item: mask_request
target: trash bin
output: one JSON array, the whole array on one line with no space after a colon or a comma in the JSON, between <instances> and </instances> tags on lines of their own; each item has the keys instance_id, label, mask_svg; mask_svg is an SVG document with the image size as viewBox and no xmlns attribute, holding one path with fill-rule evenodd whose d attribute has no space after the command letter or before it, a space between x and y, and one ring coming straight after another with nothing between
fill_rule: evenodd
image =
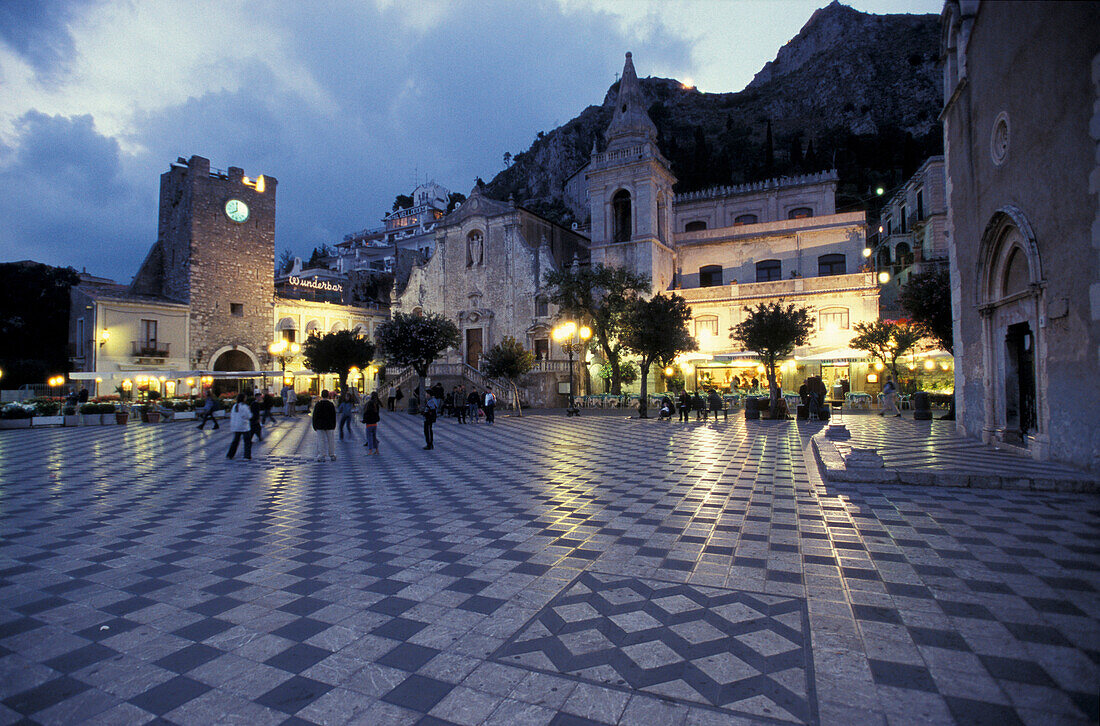
<instances>
[{"instance_id":1,"label":"trash bin","mask_svg":"<svg viewBox=\"0 0 1100 726\"><path fill-rule=\"evenodd\" d=\"M927 392L921 391L917 391L913 395L911 400L914 408L914 420L931 420L933 417L930 408L930 398Z\"/></svg>"}]
</instances>

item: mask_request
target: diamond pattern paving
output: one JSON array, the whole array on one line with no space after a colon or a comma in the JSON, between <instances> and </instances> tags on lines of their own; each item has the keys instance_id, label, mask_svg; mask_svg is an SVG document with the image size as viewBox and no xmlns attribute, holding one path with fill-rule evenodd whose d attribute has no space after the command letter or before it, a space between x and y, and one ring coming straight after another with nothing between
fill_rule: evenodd
<instances>
[{"instance_id":1,"label":"diamond pattern paving","mask_svg":"<svg viewBox=\"0 0 1100 726\"><path fill-rule=\"evenodd\" d=\"M304 418L269 426L250 463L224 459L231 435L182 423L0 431L0 723L519 724L1004 723L1095 724L1100 718L1100 500L1097 495L823 482L808 447L817 422L664 422L632 420L612 411L580 417L499 415L495 427L439 421L434 452L421 451L420 419L386 412L380 427L381 456L364 457L361 432L338 445L338 462L311 461L312 435ZM1012 469L1017 460L952 439L947 423L844 416L855 441L888 441L887 454L954 468L967 460L981 470Z\"/></svg>"},{"instance_id":2,"label":"diamond pattern paving","mask_svg":"<svg viewBox=\"0 0 1100 726\"><path fill-rule=\"evenodd\" d=\"M607 685L649 692L662 697L677 698L729 710L754 713L767 703L769 716L796 722L816 721L812 691L813 680L806 607L802 599L590 572L585 572L494 655L499 662L580 677Z\"/></svg>"}]
</instances>

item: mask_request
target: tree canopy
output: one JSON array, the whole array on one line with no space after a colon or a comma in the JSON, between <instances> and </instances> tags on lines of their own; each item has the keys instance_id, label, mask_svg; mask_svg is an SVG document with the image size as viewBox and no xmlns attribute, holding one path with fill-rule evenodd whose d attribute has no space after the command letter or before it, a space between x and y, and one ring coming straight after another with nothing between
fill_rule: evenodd
<instances>
[{"instance_id":1,"label":"tree canopy","mask_svg":"<svg viewBox=\"0 0 1100 726\"><path fill-rule=\"evenodd\" d=\"M412 207L414 203L414 199L411 195L397 194L392 207L392 211L396 211L404 209L408 209Z\"/></svg>"},{"instance_id":2,"label":"tree canopy","mask_svg":"<svg viewBox=\"0 0 1100 726\"><path fill-rule=\"evenodd\" d=\"M379 325L376 332L376 340L379 346L380 353L388 365L395 367L412 366L419 378L420 397L423 401L423 385L430 365L448 349L460 346L460 336L456 324L442 315L433 313L420 315L408 313L395 313L392 319Z\"/></svg>"},{"instance_id":3,"label":"tree canopy","mask_svg":"<svg viewBox=\"0 0 1100 726\"><path fill-rule=\"evenodd\" d=\"M3 371L4 388L15 388L24 384L45 383L49 376L67 372L70 368L67 345L69 336L70 290L79 280L79 275L72 268L60 268L32 262L0 263L0 338L5 344L0 350L0 367ZM98 333L89 325L86 329L85 350Z\"/></svg>"},{"instance_id":4,"label":"tree canopy","mask_svg":"<svg viewBox=\"0 0 1100 726\"><path fill-rule=\"evenodd\" d=\"M482 372L489 377L507 380L512 389L514 409L521 415L521 408L519 399L518 380L532 370L535 364L535 356L513 337L507 336L499 343L491 348L483 355L482 364Z\"/></svg>"},{"instance_id":5,"label":"tree canopy","mask_svg":"<svg viewBox=\"0 0 1100 726\"><path fill-rule=\"evenodd\" d=\"M915 351L925 335L923 328L919 325L907 320L856 323L852 329L858 334L848 343L851 348L868 352L873 358L880 361L890 368L895 381L900 380L897 361L905 355Z\"/></svg>"},{"instance_id":6,"label":"tree canopy","mask_svg":"<svg viewBox=\"0 0 1100 726\"><path fill-rule=\"evenodd\" d=\"M620 338L623 328L623 320L638 294L649 291L650 281L648 276L634 273L626 269L596 265L548 271L543 279L550 289L549 300L560 308L563 315L573 318L577 323L589 323L593 329L594 340L612 370L611 392L617 395L621 393L621 358L623 350Z\"/></svg>"},{"instance_id":7,"label":"tree canopy","mask_svg":"<svg viewBox=\"0 0 1100 726\"><path fill-rule=\"evenodd\" d=\"M951 305L951 285L949 273L945 267L940 269L920 273L912 277L908 283L901 288L898 299L901 306L910 316L912 320L922 326L929 337L945 350L953 354L953 317Z\"/></svg>"},{"instance_id":8,"label":"tree canopy","mask_svg":"<svg viewBox=\"0 0 1100 726\"><path fill-rule=\"evenodd\" d=\"M760 303L754 308L744 307L747 317L731 329L730 338L739 342L748 350L756 352L765 368L769 383L772 417L777 414L779 390L775 371L781 360L790 355L797 346L805 343L814 328L814 321L808 309L791 304L784 305L781 301L770 303Z\"/></svg>"},{"instance_id":9,"label":"tree canopy","mask_svg":"<svg viewBox=\"0 0 1100 726\"><path fill-rule=\"evenodd\" d=\"M313 371L320 374L331 373L339 376L341 390L346 389L348 373L352 367L363 369L367 367L374 358L375 345L367 339L347 330L342 330L319 336L308 336L302 346L302 352L307 366Z\"/></svg>"},{"instance_id":10,"label":"tree canopy","mask_svg":"<svg viewBox=\"0 0 1100 726\"><path fill-rule=\"evenodd\" d=\"M689 334L687 323L691 316L691 310L684 298L676 294L666 295L656 294L649 300L635 299L631 304L623 320L622 342L624 347L640 356L641 378L641 388L639 406L639 418L647 418L647 392L649 370L653 363L668 364L680 353L698 349L697 341Z\"/></svg>"}]
</instances>

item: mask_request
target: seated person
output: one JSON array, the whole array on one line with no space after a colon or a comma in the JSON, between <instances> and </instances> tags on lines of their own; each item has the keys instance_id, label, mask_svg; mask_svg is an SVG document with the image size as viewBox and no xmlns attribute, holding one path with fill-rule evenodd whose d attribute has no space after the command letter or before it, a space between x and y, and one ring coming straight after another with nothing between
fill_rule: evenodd
<instances>
[{"instance_id":1,"label":"seated person","mask_svg":"<svg viewBox=\"0 0 1100 726\"><path fill-rule=\"evenodd\" d=\"M659 411L659 419L671 419L673 411L673 405L670 399L666 396L661 399Z\"/></svg>"}]
</instances>

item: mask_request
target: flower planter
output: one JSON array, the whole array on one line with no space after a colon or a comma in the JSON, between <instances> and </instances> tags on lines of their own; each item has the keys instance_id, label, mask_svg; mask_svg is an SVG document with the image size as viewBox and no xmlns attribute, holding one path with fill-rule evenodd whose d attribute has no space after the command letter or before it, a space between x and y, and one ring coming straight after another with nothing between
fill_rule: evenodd
<instances>
[{"instance_id":1,"label":"flower planter","mask_svg":"<svg viewBox=\"0 0 1100 726\"><path fill-rule=\"evenodd\" d=\"M81 425L81 415L77 414L73 414L69 415L64 415L64 427L75 427Z\"/></svg>"},{"instance_id":2,"label":"flower planter","mask_svg":"<svg viewBox=\"0 0 1100 726\"><path fill-rule=\"evenodd\" d=\"M79 415L84 426L102 425L102 414L96 413L88 413Z\"/></svg>"},{"instance_id":3,"label":"flower planter","mask_svg":"<svg viewBox=\"0 0 1100 726\"><path fill-rule=\"evenodd\" d=\"M0 429L14 429L31 428L31 418L25 418L23 419L0 419Z\"/></svg>"},{"instance_id":4,"label":"flower planter","mask_svg":"<svg viewBox=\"0 0 1100 726\"><path fill-rule=\"evenodd\" d=\"M129 416L129 411L116 411L114 414L116 425L123 425L127 424Z\"/></svg>"},{"instance_id":5,"label":"flower planter","mask_svg":"<svg viewBox=\"0 0 1100 726\"><path fill-rule=\"evenodd\" d=\"M172 420L192 420L196 419L196 413L193 411L180 412L178 411L173 413Z\"/></svg>"},{"instance_id":6,"label":"flower planter","mask_svg":"<svg viewBox=\"0 0 1100 726\"><path fill-rule=\"evenodd\" d=\"M155 411L148 411L142 413L142 421L145 422L155 424L160 422L161 418L161 412L153 410Z\"/></svg>"},{"instance_id":7,"label":"flower planter","mask_svg":"<svg viewBox=\"0 0 1100 726\"><path fill-rule=\"evenodd\" d=\"M64 416L56 415L58 416L38 416L32 417L31 422L32 427L59 426L64 425Z\"/></svg>"}]
</instances>

